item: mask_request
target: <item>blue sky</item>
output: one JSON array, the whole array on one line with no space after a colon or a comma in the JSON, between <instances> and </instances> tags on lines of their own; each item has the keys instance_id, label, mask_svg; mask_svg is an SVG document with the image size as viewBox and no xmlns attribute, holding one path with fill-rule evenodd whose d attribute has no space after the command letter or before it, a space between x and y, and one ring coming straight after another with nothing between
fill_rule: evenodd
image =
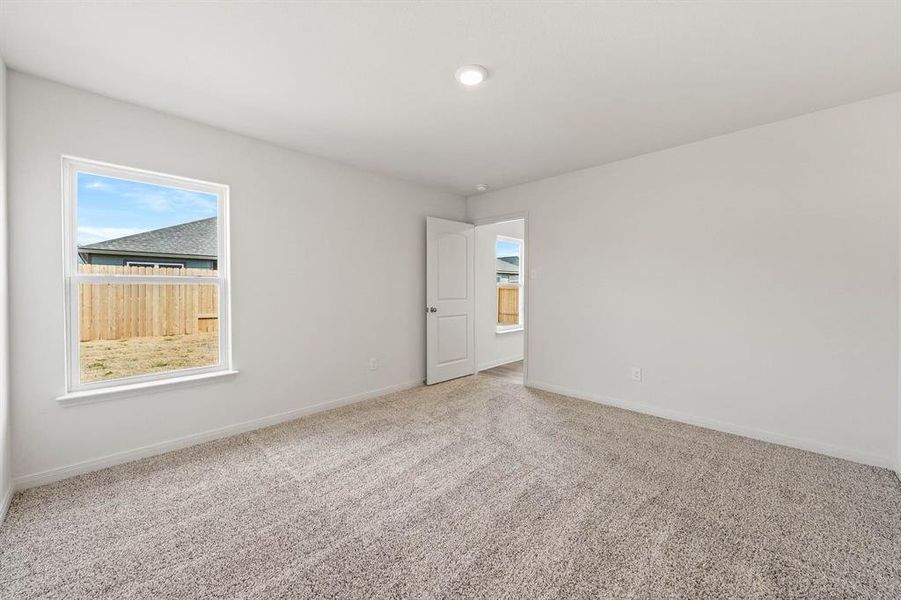
<instances>
[{"instance_id":1,"label":"blue sky","mask_svg":"<svg viewBox=\"0 0 901 600\"><path fill-rule=\"evenodd\" d=\"M178 224L216 216L217 212L217 199L216 195L78 172L78 244L88 244Z\"/></svg>"},{"instance_id":2,"label":"blue sky","mask_svg":"<svg viewBox=\"0 0 901 600\"><path fill-rule=\"evenodd\" d=\"M503 240L497 240L497 251L496 256L500 257L519 256L519 245L516 243Z\"/></svg>"}]
</instances>

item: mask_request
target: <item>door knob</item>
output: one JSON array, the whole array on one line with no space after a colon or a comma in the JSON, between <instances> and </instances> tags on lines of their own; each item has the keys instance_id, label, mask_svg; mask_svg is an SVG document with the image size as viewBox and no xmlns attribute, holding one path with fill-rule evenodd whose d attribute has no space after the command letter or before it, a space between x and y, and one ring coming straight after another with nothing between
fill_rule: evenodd
<instances>
[{"instance_id":1,"label":"door knob","mask_svg":"<svg viewBox=\"0 0 901 600\"><path fill-rule=\"evenodd\" d=\"M437 308L433 306L427 308L428 312L432 313L436 313L437 312Z\"/></svg>"}]
</instances>

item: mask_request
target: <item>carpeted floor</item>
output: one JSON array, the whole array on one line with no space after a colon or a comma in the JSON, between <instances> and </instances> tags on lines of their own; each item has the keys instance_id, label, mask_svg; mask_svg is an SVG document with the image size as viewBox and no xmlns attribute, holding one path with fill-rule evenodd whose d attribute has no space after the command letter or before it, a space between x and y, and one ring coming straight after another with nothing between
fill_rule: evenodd
<instances>
[{"instance_id":1,"label":"carpeted floor","mask_svg":"<svg viewBox=\"0 0 901 600\"><path fill-rule=\"evenodd\" d=\"M891 472L531 390L496 377L478 376L397 394L247 434L94 473L18 494L0 531L0 597L5 598L309 598L467 597L490 598L901 598L901 485Z\"/></svg>"}]
</instances>

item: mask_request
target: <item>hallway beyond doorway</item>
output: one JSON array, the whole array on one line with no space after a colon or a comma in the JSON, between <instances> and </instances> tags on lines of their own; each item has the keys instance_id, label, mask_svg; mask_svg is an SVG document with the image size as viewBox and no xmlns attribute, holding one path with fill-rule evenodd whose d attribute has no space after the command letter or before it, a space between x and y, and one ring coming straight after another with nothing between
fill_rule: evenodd
<instances>
[{"instance_id":1,"label":"hallway beyond doorway","mask_svg":"<svg viewBox=\"0 0 901 600\"><path fill-rule=\"evenodd\" d=\"M496 377L517 383L523 384L523 361L519 360L479 372L481 374Z\"/></svg>"}]
</instances>

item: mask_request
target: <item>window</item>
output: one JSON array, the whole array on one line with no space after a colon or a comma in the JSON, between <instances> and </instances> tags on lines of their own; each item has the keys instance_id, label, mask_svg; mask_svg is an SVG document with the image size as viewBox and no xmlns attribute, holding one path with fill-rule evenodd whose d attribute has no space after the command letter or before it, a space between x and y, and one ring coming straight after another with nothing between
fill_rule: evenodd
<instances>
[{"instance_id":1,"label":"window","mask_svg":"<svg viewBox=\"0 0 901 600\"><path fill-rule=\"evenodd\" d=\"M515 331L522 329L523 299L521 276L522 270L523 240L502 236L498 236L496 243L497 318L497 332Z\"/></svg>"},{"instance_id":2,"label":"window","mask_svg":"<svg viewBox=\"0 0 901 600\"><path fill-rule=\"evenodd\" d=\"M79 159L63 157L63 186L65 225L65 262L67 327L67 388L70 393L230 370L228 247L228 186L221 185Z\"/></svg>"},{"instance_id":3,"label":"window","mask_svg":"<svg viewBox=\"0 0 901 600\"><path fill-rule=\"evenodd\" d=\"M186 266L182 263L156 262L136 261L126 260L125 262L126 266L138 266L158 268L163 268L167 267L174 268L183 268Z\"/></svg>"}]
</instances>

